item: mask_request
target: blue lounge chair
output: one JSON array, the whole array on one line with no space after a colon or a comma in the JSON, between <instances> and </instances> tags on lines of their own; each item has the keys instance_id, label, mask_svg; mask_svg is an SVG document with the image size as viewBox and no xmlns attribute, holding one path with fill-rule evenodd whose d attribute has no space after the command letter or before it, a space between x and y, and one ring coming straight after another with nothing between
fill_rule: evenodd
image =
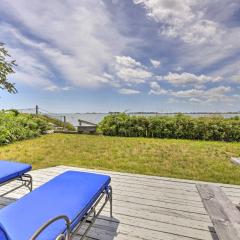
<instances>
[{"instance_id":1,"label":"blue lounge chair","mask_svg":"<svg viewBox=\"0 0 240 240\"><path fill-rule=\"evenodd\" d=\"M22 163L14 162L10 161L0 160L0 187L12 181L14 181L16 180L21 182L21 185L19 185L16 187L1 195L2 196L6 195L6 194L15 190L23 186L27 187L31 192L32 188L32 179L31 175L27 174L32 168L31 165Z\"/></svg>"},{"instance_id":2,"label":"blue lounge chair","mask_svg":"<svg viewBox=\"0 0 240 240\"><path fill-rule=\"evenodd\" d=\"M17 201L0 210L0 240L48 240L61 239L68 240L72 239L74 235L85 222L88 226L80 239L83 239L108 201L110 202L110 212L112 217L112 190L110 184L111 180L109 176L98 174L73 171L68 171L51 180L33 191ZM99 205L97 211L96 206Z\"/></svg>"}]
</instances>

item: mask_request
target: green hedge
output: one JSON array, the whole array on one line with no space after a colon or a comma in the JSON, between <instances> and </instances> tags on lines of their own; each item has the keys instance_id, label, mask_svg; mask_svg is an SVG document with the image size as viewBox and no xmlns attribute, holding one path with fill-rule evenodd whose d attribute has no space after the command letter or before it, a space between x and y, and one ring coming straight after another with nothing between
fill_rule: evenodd
<instances>
[{"instance_id":1,"label":"green hedge","mask_svg":"<svg viewBox=\"0 0 240 240\"><path fill-rule=\"evenodd\" d=\"M9 110L11 111L0 111L0 145L8 144L19 140L22 140L31 138L36 137L44 133L46 130L51 129L51 127L48 122L34 115L18 113L18 112L14 110Z\"/></svg>"},{"instance_id":2,"label":"green hedge","mask_svg":"<svg viewBox=\"0 0 240 240\"><path fill-rule=\"evenodd\" d=\"M170 138L181 139L215 140L218 141L240 141L240 119L236 117L237 118L226 119L222 117L203 117L195 118L181 114L170 117L171 116L156 116L152 117L140 116L130 116L126 114L115 114L106 116L98 126L98 132L106 135L113 136L136 137Z\"/></svg>"}]
</instances>

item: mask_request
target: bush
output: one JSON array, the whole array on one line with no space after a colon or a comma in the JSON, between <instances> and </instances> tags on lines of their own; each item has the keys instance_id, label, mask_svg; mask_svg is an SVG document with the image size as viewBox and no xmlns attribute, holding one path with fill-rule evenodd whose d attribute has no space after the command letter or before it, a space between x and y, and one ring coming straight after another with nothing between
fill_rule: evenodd
<instances>
[{"instance_id":1,"label":"bush","mask_svg":"<svg viewBox=\"0 0 240 240\"><path fill-rule=\"evenodd\" d=\"M107 115L98 126L98 132L104 135L114 136L137 137L171 138L180 139L214 140L219 141L240 141L240 119L236 118L226 119L220 116L210 117L203 117L195 118L181 114L170 117L171 116L156 116L152 117L142 116L132 116L123 113L119 114Z\"/></svg>"},{"instance_id":2,"label":"bush","mask_svg":"<svg viewBox=\"0 0 240 240\"><path fill-rule=\"evenodd\" d=\"M39 136L45 132L46 130L51 129L51 127L48 122L36 116L28 114L22 114L15 111L0 111L0 145L7 144L20 140L28 139L31 138Z\"/></svg>"}]
</instances>

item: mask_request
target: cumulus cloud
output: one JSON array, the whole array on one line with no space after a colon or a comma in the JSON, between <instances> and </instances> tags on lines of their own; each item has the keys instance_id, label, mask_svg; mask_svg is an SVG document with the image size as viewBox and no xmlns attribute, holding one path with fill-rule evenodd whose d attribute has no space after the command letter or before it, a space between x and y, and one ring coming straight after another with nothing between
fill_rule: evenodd
<instances>
[{"instance_id":1,"label":"cumulus cloud","mask_svg":"<svg viewBox=\"0 0 240 240\"><path fill-rule=\"evenodd\" d=\"M153 74L151 73L153 72L148 71L146 67L139 62L132 58L128 56L129 57L123 56L117 56L113 65L113 74L118 78L120 82L124 83L128 83L132 84L132 83L136 84L145 83L147 79L151 78Z\"/></svg>"},{"instance_id":2,"label":"cumulus cloud","mask_svg":"<svg viewBox=\"0 0 240 240\"><path fill-rule=\"evenodd\" d=\"M127 56L116 56L115 59L116 59L116 63L119 65L130 68L139 67L143 66L142 65L142 64L131 57Z\"/></svg>"},{"instance_id":3,"label":"cumulus cloud","mask_svg":"<svg viewBox=\"0 0 240 240\"><path fill-rule=\"evenodd\" d=\"M234 100L233 96L226 95L232 91L232 87L220 86L211 88L204 90L206 89L197 89L177 90L165 89L160 86L159 83L155 82L151 82L150 85L151 90L150 90L149 94L160 95L167 95L173 98L173 97L181 99L187 99L191 102L208 102L227 101Z\"/></svg>"},{"instance_id":4,"label":"cumulus cloud","mask_svg":"<svg viewBox=\"0 0 240 240\"><path fill-rule=\"evenodd\" d=\"M171 94L173 96L183 98L198 99L199 101L201 100L203 101L214 102L225 99L226 98L226 94L232 91L231 87L219 86L218 87L210 88L206 90L194 89L185 90L175 91L176 92L172 91Z\"/></svg>"},{"instance_id":5,"label":"cumulus cloud","mask_svg":"<svg viewBox=\"0 0 240 240\"><path fill-rule=\"evenodd\" d=\"M161 63L160 61L156 60L150 59L151 64L156 68L160 67Z\"/></svg>"},{"instance_id":6,"label":"cumulus cloud","mask_svg":"<svg viewBox=\"0 0 240 240\"><path fill-rule=\"evenodd\" d=\"M184 41L188 43L195 44L200 44L211 41L216 41L220 37L223 32L216 22L209 19L206 19L203 10L202 10L204 6L203 1L183 0L171 0L173 1L165 0L132 0L136 4L141 4L146 10L149 17L162 24L160 31L162 35L173 38L179 37Z\"/></svg>"},{"instance_id":7,"label":"cumulus cloud","mask_svg":"<svg viewBox=\"0 0 240 240\"><path fill-rule=\"evenodd\" d=\"M156 82L151 82L150 85L151 89L149 93L149 94L158 95L164 95L168 93L168 91L164 89Z\"/></svg>"},{"instance_id":8,"label":"cumulus cloud","mask_svg":"<svg viewBox=\"0 0 240 240\"><path fill-rule=\"evenodd\" d=\"M148 71L138 68L134 69L128 68L122 68L117 72L117 76L124 81L132 83L144 83L146 79L152 76L152 73Z\"/></svg>"},{"instance_id":9,"label":"cumulus cloud","mask_svg":"<svg viewBox=\"0 0 240 240\"><path fill-rule=\"evenodd\" d=\"M190 84L198 84L196 85L203 84L209 82L217 82L221 80L221 77L217 76L217 77L208 76L201 74L203 75L197 75L190 73L186 72L180 73L175 73L169 72L168 75L162 76L158 76L158 80L163 80L175 85Z\"/></svg>"},{"instance_id":10,"label":"cumulus cloud","mask_svg":"<svg viewBox=\"0 0 240 240\"><path fill-rule=\"evenodd\" d=\"M124 95L128 95L139 94L140 92L140 91L133 89L126 88L122 88L118 90L119 93Z\"/></svg>"}]
</instances>

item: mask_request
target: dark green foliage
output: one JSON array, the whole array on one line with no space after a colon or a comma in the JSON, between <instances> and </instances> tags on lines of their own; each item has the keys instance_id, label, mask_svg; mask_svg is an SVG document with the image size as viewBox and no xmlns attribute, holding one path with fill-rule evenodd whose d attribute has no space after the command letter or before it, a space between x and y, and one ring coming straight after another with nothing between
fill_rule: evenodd
<instances>
[{"instance_id":1,"label":"dark green foliage","mask_svg":"<svg viewBox=\"0 0 240 240\"><path fill-rule=\"evenodd\" d=\"M4 48L2 43L0 43L0 89L2 89L6 90L10 93L16 93L17 91L13 83L9 82L7 78L9 74L15 73L14 72L13 68L16 64L15 63L15 61L9 60L7 59L11 56L7 53L9 52Z\"/></svg>"},{"instance_id":2,"label":"dark green foliage","mask_svg":"<svg viewBox=\"0 0 240 240\"><path fill-rule=\"evenodd\" d=\"M10 111L14 113L15 115L16 116L21 113L16 109L10 109L7 111Z\"/></svg>"},{"instance_id":3,"label":"dark green foliage","mask_svg":"<svg viewBox=\"0 0 240 240\"><path fill-rule=\"evenodd\" d=\"M105 117L102 122L98 126L98 131L104 135L114 136L135 137L145 137L164 138L187 139L207 140L226 141L232 142L233 141L240 141L240 119L238 118L225 119L222 117L203 117L195 118L181 114L176 115L171 117L167 116L156 116L152 117L138 116L130 116L126 114L113 114Z\"/></svg>"},{"instance_id":4,"label":"dark green foliage","mask_svg":"<svg viewBox=\"0 0 240 240\"><path fill-rule=\"evenodd\" d=\"M21 114L15 111L14 111L8 110L10 111L1 111L0 114L0 145L7 144L20 140L28 139L31 138L39 136L45 132L47 130L51 129L51 127L48 122L40 118L35 115L27 114Z\"/></svg>"}]
</instances>

